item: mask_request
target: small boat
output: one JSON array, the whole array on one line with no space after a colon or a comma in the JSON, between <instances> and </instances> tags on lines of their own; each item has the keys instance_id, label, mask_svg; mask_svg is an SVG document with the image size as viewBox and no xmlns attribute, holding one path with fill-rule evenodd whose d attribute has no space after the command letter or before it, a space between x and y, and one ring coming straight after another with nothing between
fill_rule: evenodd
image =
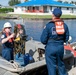
<instances>
[{"instance_id":1,"label":"small boat","mask_svg":"<svg viewBox=\"0 0 76 75\"><path fill-rule=\"evenodd\" d=\"M33 71L39 69L40 67L43 67L46 66L45 57L44 53L42 53L42 56L40 57L39 52L38 52L41 49L41 50L44 50L45 45L42 44L41 42L35 41L34 40L30 40L26 42L26 53L29 53L34 58L34 61L32 63L30 63L25 66L21 66L20 63L16 62L16 61L14 61L13 62L11 61L10 62L1 57L0 57L0 70L2 72L1 75L4 75L7 74L7 75L21 75L22 73L26 73L28 75L28 72L30 72L31 70ZM68 60L70 63L73 60L69 58L73 58L73 54L71 53L66 54L66 52L64 53L64 62L66 63L67 66L71 66L72 67L73 63L72 63L68 65ZM65 61L66 60L66 61ZM2 70L2 71L1 70Z\"/></svg>"},{"instance_id":2,"label":"small boat","mask_svg":"<svg viewBox=\"0 0 76 75\"><path fill-rule=\"evenodd\" d=\"M72 43L64 46L64 47L66 51L67 52L71 52L72 53L74 57L73 62L75 68L76 66L76 42L74 42Z\"/></svg>"},{"instance_id":3,"label":"small boat","mask_svg":"<svg viewBox=\"0 0 76 75\"><path fill-rule=\"evenodd\" d=\"M3 58L0 56L0 75L36 75L36 72L38 72L38 75L40 74L45 75L47 75L47 72L45 71L47 71L45 59L45 44L44 46L41 42L37 41L36 41L31 38L31 39L25 42L24 40L25 45L24 43L25 47L25 54L23 55L26 55L26 54L30 55L29 58L30 59L32 60L28 60L28 63L26 59L24 61L23 56L22 54L21 57L20 59L19 57L18 59L18 56L16 60L16 56L14 60L8 61ZM66 52L66 49L64 52L64 62L67 69L71 69L74 64L73 61L73 57L74 59L72 52L68 52L70 53ZM0 52L1 50L1 45L0 47ZM17 25L20 27L20 24ZM20 39L15 39L18 40ZM22 48L21 46L20 49Z\"/></svg>"},{"instance_id":4,"label":"small boat","mask_svg":"<svg viewBox=\"0 0 76 75\"><path fill-rule=\"evenodd\" d=\"M4 17L4 19L17 19L17 17Z\"/></svg>"},{"instance_id":5,"label":"small boat","mask_svg":"<svg viewBox=\"0 0 76 75\"><path fill-rule=\"evenodd\" d=\"M19 17L17 16L8 15L2 18L6 19L17 19Z\"/></svg>"}]
</instances>

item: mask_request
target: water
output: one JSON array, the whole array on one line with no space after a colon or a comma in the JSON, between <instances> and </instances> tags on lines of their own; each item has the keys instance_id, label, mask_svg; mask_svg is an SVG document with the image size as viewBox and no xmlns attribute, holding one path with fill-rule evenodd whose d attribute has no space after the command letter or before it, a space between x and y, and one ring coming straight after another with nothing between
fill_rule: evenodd
<instances>
[{"instance_id":1,"label":"water","mask_svg":"<svg viewBox=\"0 0 76 75\"><path fill-rule=\"evenodd\" d=\"M40 41L40 37L44 27L50 20L25 20L21 19L19 20L0 20L0 32L2 30L3 26L4 23L8 21L9 22L12 24L12 33L13 31L13 30L15 23L20 23L24 25L26 32L27 36L28 34L28 39L32 38L31 37L35 40ZM64 20L64 21L68 26L70 34L71 37L72 35L72 41L70 42L76 42L76 19L72 20L72 19L68 20Z\"/></svg>"}]
</instances>

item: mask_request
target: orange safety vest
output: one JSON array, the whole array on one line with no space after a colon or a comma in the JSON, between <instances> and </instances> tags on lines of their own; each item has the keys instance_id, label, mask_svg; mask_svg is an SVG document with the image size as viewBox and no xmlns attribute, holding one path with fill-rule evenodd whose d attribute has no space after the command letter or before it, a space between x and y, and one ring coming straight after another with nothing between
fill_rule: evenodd
<instances>
[{"instance_id":1,"label":"orange safety vest","mask_svg":"<svg viewBox=\"0 0 76 75\"><path fill-rule=\"evenodd\" d=\"M13 42L14 38L12 38L7 41L12 42ZM5 33L5 34L7 37L10 36L11 32L9 35L9 33Z\"/></svg>"},{"instance_id":2,"label":"orange safety vest","mask_svg":"<svg viewBox=\"0 0 76 75\"><path fill-rule=\"evenodd\" d=\"M56 30L57 34L64 34L65 30L64 29L64 22L60 19L57 19L53 20L55 23Z\"/></svg>"}]
</instances>

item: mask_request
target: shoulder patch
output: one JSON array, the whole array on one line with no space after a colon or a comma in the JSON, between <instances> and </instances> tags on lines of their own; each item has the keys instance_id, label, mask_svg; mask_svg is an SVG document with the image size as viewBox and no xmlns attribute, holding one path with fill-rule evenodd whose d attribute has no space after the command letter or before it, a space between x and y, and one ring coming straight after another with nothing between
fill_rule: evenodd
<instances>
[{"instance_id":1,"label":"shoulder patch","mask_svg":"<svg viewBox=\"0 0 76 75\"><path fill-rule=\"evenodd\" d=\"M2 35L1 38L2 39L6 36Z\"/></svg>"}]
</instances>

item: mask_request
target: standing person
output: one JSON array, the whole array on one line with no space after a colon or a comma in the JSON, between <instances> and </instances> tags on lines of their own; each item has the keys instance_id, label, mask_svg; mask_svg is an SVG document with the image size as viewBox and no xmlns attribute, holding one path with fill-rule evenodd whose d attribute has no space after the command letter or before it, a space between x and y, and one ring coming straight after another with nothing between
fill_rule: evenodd
<instances>
[{"instance_id":1,"label":"standing person","mask_svg":"<svg viewBox=\"0 0 76 75\"><path fill-rule=\"evenodd\" d=\"M51 21L45 26L41 36L41 42L46 45L45 50L45 57L47 66L48 72L49 75L56 75L56 66L58 66L58 71L59 75L67 75L67 74L64 64L63 60L64 52L64 42L67 42L69 38L69 31L67 26L60 18L62 14L62 12L59 8L55 8L52 13L52 21Z\"/></svg>"},{"instance_id":2,"label":"standing person","mask_svg":"<svg viewBox=\"0 0 76 75\"><path fill-rule=\"evenodd\" d=\"M13 54L13 39L15 34L13 32L11 35L11 29L12 27L10 23L8 22L7 21L4 25L1 38L2 48L2 57L9 61L14 59Z\"/></svg>"}]
</instances>

